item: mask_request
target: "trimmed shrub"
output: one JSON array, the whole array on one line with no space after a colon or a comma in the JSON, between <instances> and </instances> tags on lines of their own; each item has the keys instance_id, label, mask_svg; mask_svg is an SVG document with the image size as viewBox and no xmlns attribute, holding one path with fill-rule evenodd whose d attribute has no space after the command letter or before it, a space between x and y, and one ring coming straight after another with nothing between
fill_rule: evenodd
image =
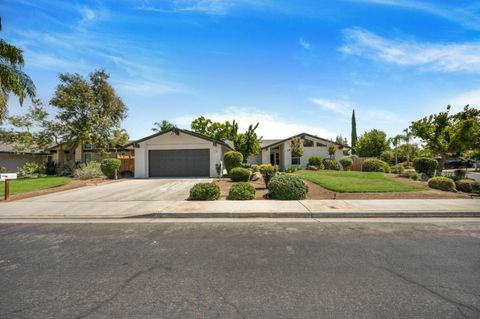
<instances>
[{"instance_id":1,"label":"trimmed shrub","mask_svg":"<svg viewBox=\"0 0 480 319\"><path fill-rule=\"evenodd\" d=\"M415 169L415 171L421 174L424 173L429 177L433 177L435 173L436 168L437 170L438 163L435 159L426 157L421 157L414 160L413 165Z\"/></svg>"},{"instance_id":2,"label":"trimmed shrub","mask_svg":"<svg viewBox=\"0 0 480 319\"><path fill-rule=\"evenodd\" d=\"M246 162L248 163L243 163L242 162L241 167L247 169L251 169L252 165L253 164Z\"/></svg>"},{"instance_id":3,"label":"trimmed shrub","mask_svg":"<svg viewBox=\"0 0 480 319\"><path fill-rule=\"evenodd\" d=\"M293 173L303 168L301 167L303 166L297 165L299 166L293 166L289 167L284 171L287 173ZM308 170L308 167L307 168Z\"/></svg>"},{"instance_id":4,"label":"trimmed shrub","mask_svg":"<svg viewBox=\"0 0 480 319\"><path fill-rule=\"evenodd\" d=\"M381 160L373 158L364 161L362 167L362 171L367 172L383 172L388 173L390 169L388 163L385 162Z\"/></svg>"},{"instance_id":5,"label":"trimmed shrub","mask_svg":"<svg viewBox=\"0 0 480 319\"><path fill-rule=\"evenodd\" d=\"M350 157L346 156L345 156L340 159L340 163L345 171L346 171L350 170L353 164L353 161Z\"/></svg>"},{"instance_id":6,"label":"trimmed shrub","mask_svg":"<svg viewBox=\"0 0 480 319\"><path fill-rule=\"evenodd\" d=\"M332 159L327 159L329 160L324 160L324 164L325 170L340 170L340 165L337 161Z\"/></svg>"},{"instance_id":7,"label":"trimmed shrub","mask_svg":"<svg viewBox=\"0 0 480 319\"><path fill-rule=\"evenodd\" d=\"M234 151L229 151L224 154L224 160L225 168L229 174L231 169L238 167L241 167L243 162L243 156L240 152Z\"/></svg>"},{"instance_id":8,"label":"trimmed shrub","mask_svg":"<svg viewBox=\"0 0 480 319\"><path fill-rule=\"evenodd\" d=\"M101 165L101 169L102 173L110 179L114 179L116 176L118 177L120 166L121 168L121 162L119 159L111 158L107 158L102 161Z\"/></svg>"},{"instance_id":9,"label":"trimmed shrub","mask_svg":"<svg viewBox=\"0 0 480 319\"><path fill-rule=\"evenodd\" d=\"M472 193L474 188L475 188L474 184L480 184L474 180L470 179L460 179L456 181L455 180L456 189L460 191L468 193Z\"/></svg>"},{"instance_id":10,"label":"trimmed shrub","mask_svg":"<svg viewBox=\"0 0 480 319\"><path fill-rule=\"evenodd\" d=\"M403 165L401 164L396 164L398 165L393 165L390 170L391 173L398 174L403 174L405 171L405 169Z\"/></svg>"},{"instance_id":11,"label":"trimmed shrub","mask_svg":"<svg viewBox=\"0 0 480 319\"><path fill-rule=\"evenodd\" d=\"M254 163L251 167L253 173L258 172L259 172L259 165L255 164Z\"/></svg>"},{"instance_id":12,"label":"trimmed shrub","mask_svg":"<svg viewBox=\"0 0 480 319\"><path fill-rule=\"evenodd\" d=\"M308 191L308 187L298 176L294 175L286 174L281 174L273 177L268 184L269 193L269 197L273 199L284 200L298 200L305 199Z\"/></svg>"},{"instance_id":13,"label":"trimmed shrub","mask_svg":"<svg viewBox=\"0 0 480 319\"><path fill-rule=\"evenodd\" d=\"M74 173L74 177L85 180L86 179L90 179L94 178L103 177L104 175L102 172L100 164L94 161L91 162L86 164L83 164L85 163L80 164L78 168L75 169Z\"/></svg>"},{"instance_id":14,"label":"trimmed shrub","mask_svg":"<svg viewBox=\"0 0 480 319\"><path fill-rule=\"evenodd\" d=\"M237 182L239 183L234 183L230 188L229 193L227 199L232 200L250 200L254 199L256 191L254 187L255 186L253 186L247 182Z\"/></svg>"},{"instance_id":15,"label":"trimmed shrub","mask_svg":"<svg viewBox=\"0 0 480 319\"><path fill-rule=\"evenodd\" d=\"M477 182L473 184L472 187L472 192L478 194L480 194L480 183L478 182Z\"/></svg>"},{"instance_id":16,"label":"trimmed shrub","mask_svg":"<svg viewBox=\"0 0 480 319\"><path fill-rule=\"evenodd\" d=\"M319 168L324 165L322 163L322 158L318 156L310 156L308 159L308 165L311 166L315 166Z\"/></svg>"},{"instance_id":17,"label":"trimmed shrub","mask_svg":"<svg viewBox=\"0 0 480 319\"><path fill-rule=\"evenodd\" d=\"M192 200L199 200L197 201L206 200L216 200L220 198L220 188L218 184L217 183L209 182L211 183L208 182L204 183L198 183L193 186L190 190L190 195L189 199Z\"/></svg>"},{"instance_id":18,"label":"trimmed shrub","mask_svg":"<svg viewBox=\"0 0 480 319\"><path fill-rule=\"evenodd\" d=\"M420 175L420 174L415 172L411 172L410 174L409 172L409 178L415 181L417 181L419 179Z\"/></svg>"},{"instance_id":19,"label":"trimmed shrub","mask_svg":"<svg viewBox=\"0 0 480 319\"><path fill-rule=\"evenodd\" d=\"M270 179L276 175L278 170L277 166L269 164L262 164L260 165L259 166L259 170L264 180L266 187L268 187L268 182L269 184Z\"/></svg>"},{"instance_id":20,"label":"trimmed shrub","mask_svg":"<svg viewBox=\"0 0 480 319\"><path fill-rule=\"evenodd\" d=\"M37 177L38 174L41 173L42 168L41 167L38 163L34 162L27 162L20 168L18 168L18 177L21 178L32 178Z\"/></svg>"},{"instance_id":21,"label":"trimmed shrub","mask_svg":"<svg viewBox=\"0 0 480 319\"><path fill-rule=\"evenodd\" d=\"M446 177L438 176L436 177L430 178L428 181L428 186L431 188L437 189L445 191L456 191L455 182L451 179Z\"/></svg>"},{"instance_id":22,"label":"trimmed shrub","mask_svg":"<svg viewBox=\"0 0 480 319\"><path fill-rule=\"evenodd\" d=\"M229 175L230 179L234 182L248 182L252 173L251 171L245 168L240 167L236 167L232 169L231 169L229 173Z\"/></svg>"},{"instance_id":23,"label":"trimmed shrub","mask_svg":"<svg viewBox=\"0 0 480 319\"><path fill-rule=\"evenodd\" d=\"M466 171L462 169L456 169L454 172L454 180L461 180L466 178Z\"/></svg>"}]
</instances>

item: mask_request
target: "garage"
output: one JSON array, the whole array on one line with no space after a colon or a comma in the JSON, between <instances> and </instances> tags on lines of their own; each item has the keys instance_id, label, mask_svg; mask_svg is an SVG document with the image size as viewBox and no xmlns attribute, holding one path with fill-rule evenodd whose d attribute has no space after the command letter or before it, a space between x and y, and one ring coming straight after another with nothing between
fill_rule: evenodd
<instances>
[{"instance_id":1,"label":"garage","mask_svg":"<svg viewBox=\"0 0 480 319\"><path fill-rule=\"evenodd\" d=\"M206 177L210 176L210 149L175 149L173 150L149 150L149 177Z\"/></svg>"}]
</instances>

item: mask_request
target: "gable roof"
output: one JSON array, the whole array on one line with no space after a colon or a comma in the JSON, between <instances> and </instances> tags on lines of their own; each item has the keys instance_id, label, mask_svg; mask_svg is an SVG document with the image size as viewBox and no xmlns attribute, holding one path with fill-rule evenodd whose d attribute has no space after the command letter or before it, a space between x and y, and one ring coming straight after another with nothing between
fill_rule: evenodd
<instances>
[{"instance_id":1,"label":"gable roof","mask_svg":"<svg viewBox=\"0 0 480 319\"><path fill-rule=\"evenodd\" d=\"M302 133L298 134L282 140L276 140L272 143L264 146L262 144L262 149L266 149L277 145L285 142L294 138L300 137L302 138L306 136L313 138L332 144L345 148L351 149L351 147L334 142L308 133Z\"/></svg>"},{"instance_id":2,"label":"gable roof","mask_svg":"<svg viewBox=\"0 0 480 319\"><path fill-rule=\"evenodd\" d=\"M132 141L125 145L123 146L125 147L134 146L132 145L137 144L153 138L159 136L163 135L170 132L174 132L176 134L180 132L189 135L202 139L215 143L217 143L226 147L230 149L232 149L233 148L224 141L217 139L211 138L195 132L183 129L176 128L172 128L167 130L156 133L135 141Z\"/></svg>"},{"instance_id":3,"label":"gable roof","mask_svg":"<svg viewBox=\"0 0 480 319\"><path fill-rule=\"evenodd\" d=\"M18 150L15 143L0 143L0 153L20 154L26 154L41 155L45 155L49 154L39 150L32 150L28 149L24 150Z\"/></svg>"}]
</instances>

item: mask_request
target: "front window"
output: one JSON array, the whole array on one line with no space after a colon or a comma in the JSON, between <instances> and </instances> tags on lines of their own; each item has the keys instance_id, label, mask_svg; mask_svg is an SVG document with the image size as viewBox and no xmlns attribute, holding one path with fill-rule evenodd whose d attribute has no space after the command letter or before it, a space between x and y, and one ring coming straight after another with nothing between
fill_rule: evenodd
<instances>
[{"instance_id":1,"label":"front window","mask_svg":"<svg viewBox=\"0 0 480 319\"><path fill-rule=\"evenodd\" d=\"M84 162L87 163L91 162L92 160L92 153L84 153Z\"/></svg>"},{"instance_id":2,"label":"front window","mask_svg":"<svg viewBox=\"0 0 480 319\"><path fill-rule=\"evenodd\" d=\"M87 142L84 146L84 149L89 150L93 149L92 148L92 144L88 143Z\"/></svg>"},{"instance_id":3,"label":"front window","mask_svg":"<svg viewBox=\"0 0 480 319\"><path fill-rule=\"evenodd\" d=\"M314 146L314 142L312 140L304 139L303 142L303 146L306 147L312 147Z\"/></svg>"},{"instance_id":4,"label":"front window","mask_svg":"<svg viewBox=\"0 0 480 319\"><path fill-rule=\"evenodd\" d=\"M326 145L319 142L317 142L316 145L318 147L326 147Z\"/></svg>"},{"instance_id":5,"label":"front window","mask_svg":"<svg viewBox=\"0 0 480 319\"><path fill-rule=\"evenodd\" d=\"M300 165L300 157L292 157L291 162L292 165Z\"/></svg>"}]
</instances>

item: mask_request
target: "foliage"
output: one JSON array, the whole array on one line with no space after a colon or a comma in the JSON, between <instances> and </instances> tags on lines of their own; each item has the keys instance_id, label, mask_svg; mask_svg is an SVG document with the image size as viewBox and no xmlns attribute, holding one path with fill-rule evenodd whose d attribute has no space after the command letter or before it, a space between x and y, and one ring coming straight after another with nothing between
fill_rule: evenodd
<instances>
[{"instance_id":1,"label":"foliage","mask_svg":"<svg viewBox=\"0 0 480 319\"><path fill-rule=\"evenodd\" d=\"M18 177L21 178L32 178L37 177L37 175L42 173L43 169L42 170L42 166L35 162L26 162L22 167L17 169Z\"/></svg>"},{"instance_id":2,"label":"foliage","mask_svg":"<svg viewBox=\"0 0 480 319\"><path fill-rule=\"evenodd\" d=\"M393 152L387 151L382 152L381 157L380 155L381 159L387 162L392 163L393 158L394 159L394 163L398 165L398 147L402 139L401 135L398 134L393 137L388 139L388 143L390 144L391 143L393 147L394 147ZM390 152L387 155L386 152Z\"/></svg>"},{"instance_id":3,"label":"foliage","mask_svg":"<svg viewBox=\"0 0 480 319\"><path fill-rule=\"evenodd\" d=\"M240 152L236 151L229 151L224 154L224 160L225 168L229 174L231 169L242 166L243 159L244 159L242 154Z\"/></svg>"},{"instance_id":4,"label":"foliage","mask_svg":"<svg viewBox=\"0 0 480 319\"><path fill-rule=\"evenodd\" d=\"M474 183L472 186L472 192L475 193L480 194L480 183L476 182L478 183Z\"/></svg>"},{"instance_id":5,"label":"foliage","mask_svg":"<svg viewBox=\"0 0 480 319\"><path fill-rule=\"evenodd\" d=\"M351 128L351 139L352 155L357 154L356 146L357 140L357 134L356 123L355 112L353 109L352 113Z\"/></svg>"},{"instance_id":6,"label":"foliage","mask_svg":"<svg viewBox=\"0 0 480 319\"><path fill-rule=\"evenodd\" d=\"M460 191L468 193L472 193L475 188L479 186L474 185L476 184L480 184L474 180L470 179L460 179L456 181L455 180L456 189Z\"/></svg>"},{"instance_id":7,"label":"foliage","mask_svg":"<svg viewBox=\"0 0 480 319\"><path fill-rule=\"evenodd\" d=\"M301 165L295 165L297 166L292 166L288 167L285 171L287 173L293 173L303 168L302 167ZM321 167L323 168L323 163Z\"/></svg>"},{"instance_id":8,"label":"foliage","mask_svg":"<svg viewBox=\"0 0 480 319\"><path fill-rule=\"evenodd\" d=\"M213 182L209 182L205 183L198 183L193 186L190 190L190 194L189 199L192 200L216 200L220 198L220 188L218 184Z\"/></svg>"},{"instance_id":9,"label":"foliage","mask_svg":"<svg viewBox=\"0 0 480 319\"><path fill-rule=\"evenodd\" d=\"M396 174L403 174L405 171L405 169L403 165L401 164L397 164L393 166L392 167L390 170L391 173Z\"/></svg>"},{"instance_id":10,"label":"foliage","mask_svg":"<svg viewBox=\"0 0 480 319\"><path fill-rule=\"evenodd\" d=\"M260 140L255 132L258 127L259 123L254 126L250 125L245 133L237 134L234 138L234 144L235 150L239 151L243 156L243 160L246 162L248 158L252 155L258 154L261 149L260 144Z\"/></svg>"},{"instance_id":11,"label":"foliage","mask_svg":"<svg viewBox=\"0 0 480 319\"><path fill-rule=\"evenodd\" d=\"M420 175L419 173L415 172L410 172L409 174L409 178L415 181L417 181L419 179Z\"/></svg>"},{"instance_id":12,"label":"foliage","mask_svg":"<svg viewBox=\"0 0 480 319\"><path fill-rule=\"evenodd\" d=\"M100 163L94 162L96 161L92 161L90 162L85 164L85 163L80 164L78 168L75 169L74 173L74 177L85 180L86 179L91 179L101 177L105 176L103 175Z\"/></svg>"},{"instance_id":13,"label":"foliage","mask_svg":"<svg viewBox=\"0 0 480 319\"><path fill-rule=\"evenodd\" d=\"M229 171L229 175L230 179L234 182L248 182L252 173L249 169L244 168L240 167L235 167Z\"/></svg>"},{"instance_id":14,"label":"foliage","mask_svg":"<svg viewBox=\"0 0 480 319\"><path fill-rule=\"evenodd\" d=\"M121 160L114 158L107 158L102 161L102 162L100 167L103 174L110 179L114 179L114 178L118 177L120 166L121 168Z\"/></svg>"},{"instance_id":15,"label":"foliage","mask_svg":"<svg viewBox=\"0 0 480 319\"><path fill-rule=\"evenodd\" d=\"M340 166L338 162L337 161L332 159L327 159L329 160L324 160L323 162L325 170L340 170Z\"/></svg>"},{"instance_id":16,"label":"foliage","mask_svg":"<svg viewBox=\"0 0 480 319\"><path fill-rule=\"evenodd\" d=\"M69 161L66 161L61 172L60 173L61 176L73 176L75 169L77 168L77 164L72 160L67 160Z\"/></svg>"},{"instance_id":17,"label":"foliage","mask_svg":"<svg viewBox=\"0 0 480 319\"><path fill-rule=\"evenodd\" d=\"M259 170L264 180L266 187L268 187L268 184L271 178L275 176L277 174L278 168L276 165L266 164L262 164L260 165L259 166Z\"/></svg>"},{"instance_id":18,"label":"foliage","mask_svg":"<svg viewBox=\"0 0 480 319\"><path fill-rule=\"evenodd\" d=\"M456 191L455 182L451 179L446 177L440 176L435 176L437 177L433 177L428 180L428 186L431 188L447 191Z\"/></svg>"},{"instance_id":19,"label":"foliage","mask_svg":"<svg viewBox=\"0 0 480 319\"><path fill-rule=\"evenodd\" d=\"M348 141L346 137L344 138L343 139L342 135L337 135L335 141L338 144L343 145L348 147L349 145L348 146Z\"/></svg>"},{"instance_id":20,"label":"foliage","mask_svg":"<svg viewBox=\"0 0 480 319\"><path fill-rule=\"evenodd\" d=\"M416 172L420 173L420 174L424 173L429 177L433 177L435 173L436 168L437 170L438 163L435 159L426 157L421 157L414 160L413 165Z\"/></svg>"},{"instance_id":21,"label":"foliage","mask_svg":"<svg viewBox=\"0 0 480 319\"><path fill-rule=\"evenodd\" d=\"M154 132L161 132L169 130L176 127L176 125L166 120L162 120L161 122L156 122L155 121L154 126L151 130Z\"/></svg>"},{"instance_id":22,"label":"foliage","mask_svg":"<svg viewBox=\"0 0 480 319\"><path fill-rule=\"evenodd\" d=\"M333 145L329 145L327 149L327 151L330 157L330 159L334 159L336 151L336 147Z\"/></svg>"},{"instance_id":23,"label":"foliage","mask_svg":"<svg viewBox=\"0 0 480 319\"><path fill-rule=\"evenodd\" d=\"M353 161L350 157L346 156L345 156L340 159L340 163L345 171L346 171L350 170L353 164Z\"/></svg>"},{"instance_id":24,"label":"foliage","mask_svg":"<svg viewBox=\"0 0 480 319\"><path fill-rule=\"evenodd\" d=\"M268 184L269 194L270 199L285 200L300 200L305 199L308 191L308 187L298 176L294 175L286 174L282 174L273 177Z\"/></svg>"},{"instance_id":25,"label":"foliage","mask_svg":"<svg viewBox=\"0 0 480 319\"><path fill-rule=\"evenodd\" d=\"M389 164L381 160L373 158L364 161L362 167L362 171L365 172L381 172L388 173L390 170Z\"/></svg>"},{"instance_id":26,"label":"foliage","mask_svg":"<svg viewBox=\"0 0 480 319\"><path fill-rule=\"evenodd\" d=\"M0 165L0 173L8 173L8 169L5 167Z\"/></svg>"},{"instance_id":27,"label":"foliage","mask_svg":"<svg viewBox=\"0 0 480 319\"><path fill-rule=\"evenodd\" d=\"M259 172L259 165L255 164L251 165L252 172Z\"/></svg>"},{"instance_id":28,"label":"foliage","mask_svg":"<svg viewBox=\"0 0 480 319\"><path fill-rule=\"evenodd\" d=\"M318 156L310 156L308 159L308 165L310 165L318 167L319 169L323 169L322 158Z\"/></svg>"},{"instance_id":29,"label":"foliage","mask_svg":"<svg viewBox=\"0 0 480 319\"><path fill-rule=\"evenodd\" d=\"M70 183L71 179L67 177L57 177L47 176L47 177L15 179L10 181L10 192L12 195L40 190L45 189L56 187ZM0 193L3 194L4 190L4 183L0 183Z\"/></svg>"},{"instance_id":30,"label":"foliage","mask_svg":"<svg viewBox=\"0 0 480 319\"><path fill-rule=\"evenodd\" d=\"M299 157L303 156L304 152L303 145L303 139L299 137L294 137L296 138L291 139L290 144L291 152L291 156L294 157Z\"/></svg>"},{"instance_id":31,"label":"foliage","mask_svg":"<svg viewBox=\"0 0 480 319\"><path fill-rule=\"evenodd\" d=\"M380 159L390 164L394 164L398 163L398 157L396 157L397 153L393 151L389 150L386 150L382 152L380 156Z\"/></svg>"},{"instance_id":32,"label":"foliage","mask_svg":"<svg viewBox=\"0 0 480 319\"><path fill-rule=\"evenodd\" d=\"M389 144L386 137L386 133L376 129L374 129L365 133L360 137L355 145L356 154L361 157L379 157L385 150L389 149Z\"/></svg>"},{"instance_id":33,"label":"foliage","mask_svg":"<svg viewBox=\"0 0 480 319\"><path fill-rule=\"evenodd\" d=\"M236 183L232 183L234 184L230 187L229 193L227 197L228 200L251 200L255 198L255 194L256 192L255 187L250 184L247 182L240 182Z\"/></svg>"},{"instance_id":34,"label":"foliage","mask_svg":"<svg viewBox=\"0 0 480 319\"><path fill-rule=\"evenodd\" d=\"M414 143L412 144L402 144L393 149L393 152L397 154L398 162L405 162L406 167L407 166L411 166L411 161L420 156L420 151L421 151L418 144ZM407 157L408 159L410 161L407 161ZM429 157L428 155L425 157Z\"/></svg>"},{"instance_id":35,"label":"foliage","mask_svg":"<svg viewBox=\"0 0 480 319\"><path fill-rule=\"evenodd\" d=\"M225 123L215 122L202 116L201 116L191 122L191 129L195 132L203 135L208 137L220 140L230 140L234 141L238 131L238 125L234 120L231 124L228 120Z\"/></svg>"},{"instance_id":36,"label":"foliage","mask_svg":"<svg viewBox=\"0 0 480 319\"><path fill-rule=\"evenodd\" d=\"M54 175L56 174L57 166L56 162L52 161L48 161L44 163L44 168L46 176L47 175Z\"/></svg>"},{"instance_id":37,"label":"foliage","mask_svg":"<svg viewBox=\"0 0 480 319\"><path fill-rule=\"evenodd\" d=\"M466 176L466 171L461 169L456 169L454 172L455 181L456 180L464 179Z\"/></svg>"}]
</instances>

